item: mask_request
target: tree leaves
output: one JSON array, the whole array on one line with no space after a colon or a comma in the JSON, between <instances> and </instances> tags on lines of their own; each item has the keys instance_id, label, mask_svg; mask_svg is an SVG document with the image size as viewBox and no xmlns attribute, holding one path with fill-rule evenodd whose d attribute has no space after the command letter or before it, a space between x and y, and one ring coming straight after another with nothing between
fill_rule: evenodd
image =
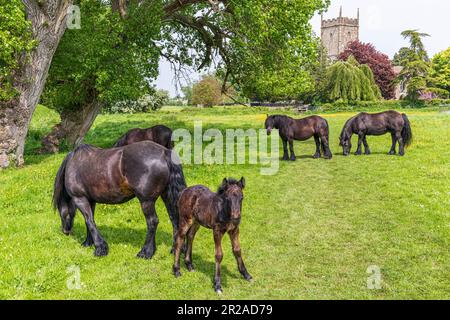
<instances>
[{"instance_id":1,"label":"tree leaves","mask_svg":"<svg viewBox=\"0 0 450 320\"><path fill-rule=\"evenodd\" d=\"M26 59L26 54L31 51L36 44L32 37L31 24L26 18L24 10L24 6L21 0L0 0L0 101L7 101L17 94L13 87L12 79L14 73L22 62Z\"/></svg>"},{"instance_id":2,"label":"tree leaves","mask_svg":"<svg viewBox=\"0 0 450 320\"><path fill-rule=\"evenodd\" d=\"M347 61L339 61L335 63L328 69L327 78L327 86L324 95L329 102L340 101L346 102L365 101L372 101L381 99L381 92L375 82L372 70L366 65L360 65L354 57L350 56Z\"/></svg>"}]
</instances>

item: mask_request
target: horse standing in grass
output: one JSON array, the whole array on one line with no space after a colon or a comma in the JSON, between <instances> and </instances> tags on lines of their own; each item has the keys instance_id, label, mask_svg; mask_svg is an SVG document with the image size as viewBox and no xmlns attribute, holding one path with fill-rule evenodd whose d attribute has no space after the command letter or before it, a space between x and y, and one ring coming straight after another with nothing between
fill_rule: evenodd
<instances>
[{"instance_id":1,"label":"horse standing in grass","mask_svg":"<svg viewBox=\"0 0 450 320\"><path fill-rule=\"evenodd\" d=\"M152 141L161 145L169 149L173 149L172 134L173 133L171 129L163 125L159 125L146 129L133 129L129 131L121 137L119 139L114 145L113 147L122 147L134 143L144 141Z\"/></svg>"},{"instance_id":2,"label":"horse standing in grass","mask_svg":"<svg viewBox=\"0 0 450 320\"><path fill-rule=\"evenodd\" d=\"M80 210L86 222L87 236L83 246L95 245L95 256L104 256L108 254L108 246L98 230L94 220L94 212L96 203L109 204L121 204L127 202L136 197L139 199L147 224L147 234L144 246L137 257L151 259L156 250L155 237L158 221L155 205L156 200L161 196L164 201L173 225L174 242L178 227L178 208L177 203L180 193L186 186L182 167L172 162L171 151L153 142L145 141L123 147L111 149L100 149L92 146L84 145L77 148L65 158L57 174L54 185L53 204L60 214L62 225L62 231L67 235L71 234L76 209Z\"/></svg>"},{"instance_id":3,"label":"horse standing in grass","mask_svg":"<svg viewBox=\"0 0 450 320\"><path fill-rule=\"evenodd\" d=\"M247 271L242 258L239 237L239 227L241 220L241 216L243 196L243 190L245 186L245 181L242 177L241 180L237 181L233 179L224 179L217 193L213 193L207 188L203 186L195 186L184 190L181 195L178 204L180 216L178 233L176 238L175 255L173 270L176 277L181 276L180 269L180 252L187 234L187 246L185 258L185 262L189 271L193 271L192 258L192 249L194 237L200 226L202 226L213 230L215 245L215 256L216 266L214 282L215 292L222 293L220 267L223 256L221 241L225 233L229 234L232 244L233 253L237 261L239 271L246 280L250 281L252 278Z\"/></svg>"},{"instance_id":4,"label":"horse standing in grass","mask_svg":"<svg viewBox=\"0 0 450 320\"><path fill-rule=\"evenodd\" d=\"M294 152L293 143L294 140L304 141L314 137L316 145L316 152L313 157L316 158L321 158L321 148L325 159L332 159L332 154L329 145L329 129L328 122L324 119L318 116L313 116L302 119L295 119L282 115L276 115L267 117L265 124L267 134L270 135L273 129L278 129L283 143L283 147L284 151L283 160L289 160L287 144L289 143L290 153L291 153L290 160L295 162L296 156Z\"/></svg>"},{"instance_id":5,"label":"horse standing in grass","mask_svg":"<svg viewBox=\"0 0 450 320\"><path fill-rule=\"evenodd\" d=\"M367 135L372 135L376 136L383 135L389 132L392 137L392 147L388 154L391 155L396 155L396 144L399 143L399 155L402 156L405 154L405 148L411 144L412 140L412 129L408 117L404 114L394 111L388 111L374 114L361 113L347 121L340 135L340 144L343 148L343 152L344 156L348 156L352 148L351 139L353 134L358 134L358 147L355 155L362 155L362 144L364 144L365 150L365 154L368 155L371 153L366 138Z\"/></svg>"}]
</instances>

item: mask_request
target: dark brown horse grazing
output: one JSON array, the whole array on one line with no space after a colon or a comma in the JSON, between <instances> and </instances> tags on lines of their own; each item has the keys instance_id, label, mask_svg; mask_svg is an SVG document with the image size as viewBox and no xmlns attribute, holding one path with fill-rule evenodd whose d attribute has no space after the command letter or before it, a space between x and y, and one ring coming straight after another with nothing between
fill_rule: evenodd
<instances>
[{"instance_id":1,"label":"dark brown horse grazing","mask_svg":"<svg viewBox=\"0 0 450 320\"><path fill-rule=\"evenodd\" d=\"M273 129L278 129L281 138L283 142L283 147L284 151L283 160L289 160L287 144L289 141L289 146L291 155L290 160L295 161L296 157L294 152L293 143L294 140L304 141L314 137L316 145L316 152L314 158L321 158L321 147L325 159L332 159L332 154L329 145L329 129L328 122L324 119L318 116L313 116L302 119L295 119L282 115L276 115L272 116L268 116L265 125L268 135L270 135Z\"/></svg>"},{"instance_id":2,"label":"dark brown horse grazing","mask_svg":"<svg viewBox=\"0 0 450 320\"><path fill-rule=\"evenodd\" d=\"M144 141L153 141L169 149L173 149L172 134L172 130L164 125L159 125L146 129L133 129L129 131L124 135L115 143L113 147L120 147L128 145L134 143Z\"/></svg>"},{"instance_id":3,"label":"dark brown horse grazing","mask_svg":"<svg viewBox=\"0 0 450 320\"><path fill-rule=\"evenodd\" d=\"M243 190L245 186L245 181L243 177L238 181L232 179L224 179L222 185L220 186L217 194L212 192L207 188L203 186L195 186L184 190L181 195L178 203L180 216L179 224L179 228L176 241L175 260L173 270L176 277L181 276L180 269L180 252L187 234L187 247L185 261L187 267L189 271L193 271L192 258L192 249L194 237L200 226L200 225L213 230L215 245L215 256L216 266L214 286L217 293L222 293L221 282L220 267L223 255L221 242L224 235L227 231L231 239L233 252L237 261L239 271L246 280L250 281L252 278L246 269L241 255L241 251L239 239L239 227L241 220L241 215L243 196Z\"/></svg>"},{"instance_id":4,"label":"dark brown horse grazing","mask_svg":"<svg viewBox=\"0 0 450 320\"><path fill-rule=\"evenodd\" d=\"M95 256L104 256L108 254L108 246L98 230L94 220L94 212L96 203L109 204L119 204L127 202L136 197L139 199L147 224L147 233L145 244L137 257L151 259L156 250L155 237L158 221L155 204L160 195L164 201L173 225L174 239L178 228L178 208L177 203L180 193L186 186L182 167L172 162L171 151L153 142L145 141L124 147L111 149L101 149L86 145L79 146L65 158L57 174L54 187L53 202L55 208L59 211L62 224L62 231L67 235L71 234L76 209L80 210L85 219L87 232L86 240L82 245L87 246L95 245Z\"/></svg>"},{"instance_id":5,"label":"dark brown horse grazing","mask_svg":"<svg viewBox=\"0 0 450 320\"><path fill-rule=\"evenodd\" d=\"M361 113L347 121L340 135L340 144L343 148L343 155L348 156L352 148L351 140L352 134L357 134L359 139L356 155L361 155L362 151L362 144L364 144L365 150L365 154L368 155L371 153L366 138L367 135L374 135L376 136L383 135L389 132L392 137L392 146L389 155L396 155L396 143L399 142L399 155L403 156L405 153L405 146L409 146L412 141L412 132L409 120L406 115L395 111L388 111L374 114Z\"/></svg>"}]
</instances>

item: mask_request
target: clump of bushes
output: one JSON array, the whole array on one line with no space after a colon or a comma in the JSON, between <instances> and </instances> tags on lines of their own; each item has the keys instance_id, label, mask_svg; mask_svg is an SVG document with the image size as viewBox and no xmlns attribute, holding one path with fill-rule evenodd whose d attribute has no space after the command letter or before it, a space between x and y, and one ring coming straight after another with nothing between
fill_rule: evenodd
<instances>
[{"instance_id":1,"label":"clump of bushes","mask_svg":"<svg viewBox=\"0 0 450 320\"><path fill-rule=\"evenodd\" d=\"M332 103L325 103L315 106L314 111L321 112L359 111L364 111L373 112L392 109L394 110L398 109L411 108L450 108L450 99L432 99L430 100L425 100L414 103L410 101L406 100L390 100L368 101L358 101L349 103L347 102L339 101Z\"/></svg>"},{"instance_id":2,"label":"clump of bushes","mask_svg":"<svg viewBox=\"0 0 450 320\"><path fill-rule=\"evenodd\" d=\"M167 103L169 99L169 93L163 90L157 90L154 94L150 95L145 95L136 101L128 100L120 101L106 108L106 113L119 114L130 114L147 112L152 111L156 111L163 107Z\"/></svg>"}]
</instances>

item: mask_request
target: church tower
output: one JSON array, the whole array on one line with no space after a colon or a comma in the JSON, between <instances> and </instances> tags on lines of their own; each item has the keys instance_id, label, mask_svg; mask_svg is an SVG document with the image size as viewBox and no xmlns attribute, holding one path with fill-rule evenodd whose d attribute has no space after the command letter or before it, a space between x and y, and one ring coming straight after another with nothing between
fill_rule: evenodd
<instances>
[{"instance_id":1,"label":"church tower","mask_svg":"<svg viewBox=\"0 0 450 320\"><path fill-rule=\"evenodd\" d=\"M340 17L328 20L323 20L323 15L321 21L321 37L322 45L326 48L328 56L331 60L337 60L339 55L345 50L348 43L359 39L359 8L357 14L357 18L350 18L342 16L342 8L341 6L339 16Z\"/></svg>"}]
</instances>

